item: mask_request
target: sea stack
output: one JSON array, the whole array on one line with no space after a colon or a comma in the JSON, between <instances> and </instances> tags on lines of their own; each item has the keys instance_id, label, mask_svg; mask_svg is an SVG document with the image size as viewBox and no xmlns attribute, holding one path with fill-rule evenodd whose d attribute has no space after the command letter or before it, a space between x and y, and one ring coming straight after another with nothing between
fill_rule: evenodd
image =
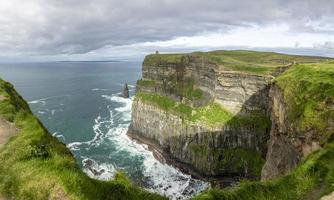
<instances>
[{"instance_id":1,"label":"sea stack","mask_svg":"<svg viewBox=\"0 0 334 200\"><path fill-rule=\"evenodd\" d=\"M120 95L124 98L129 98L129 92L128 85L129 84L125 83L122 94Z\"/></svg>"}]
</instances>

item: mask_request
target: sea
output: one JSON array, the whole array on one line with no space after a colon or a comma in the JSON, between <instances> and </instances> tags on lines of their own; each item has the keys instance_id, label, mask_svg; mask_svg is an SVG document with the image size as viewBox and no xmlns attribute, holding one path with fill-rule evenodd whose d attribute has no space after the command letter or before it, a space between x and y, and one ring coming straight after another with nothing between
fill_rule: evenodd
<instances>
[{"instance_id":1,"label":"sea","mask_svg":"<svg viewBox=\"0 0 334 200\"><path fill-rule=\"evenodd\" d=\"M111 180L117 171L123 171L131 181L149 191L166 196L170 199L187 199L210 187L209 183L195 179L173 167L158 161L149 150L147 146L131 140L126 134L129 125L131 121L131 109L136 81L141 78L141 62L86 62L54 62L32 63L18 63L0 64L0 78L10 82L29 104L32 111L42 122L53 136L66 145L74 155L78 164L87 175L93 178L103 180ZM119 97L126 82L129 86L131 99Z\"/></svg>"}]
</instances>

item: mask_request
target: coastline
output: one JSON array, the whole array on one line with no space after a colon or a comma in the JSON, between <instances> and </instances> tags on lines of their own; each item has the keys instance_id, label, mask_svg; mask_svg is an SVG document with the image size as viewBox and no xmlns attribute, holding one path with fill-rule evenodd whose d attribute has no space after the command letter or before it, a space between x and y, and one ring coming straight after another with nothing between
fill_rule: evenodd
<instances>
[{"instance_id":1,"label":"coastline","mask_svg":"<svg viewBox=\"0 0 334 200\"><path fill-rule=\"evenodd\" d=\"M236 175L225 175L214 177L208 177L202 174L195 170L192 166L170 156L170 155L167 150L166 150L162 148L153 140L149 138L143 137L142 135L135 133L137 132L132 129L131 123L128 128L127 135L130 139L135 141L140 144L144 144L147 145L148 149L152 152L154 157L161 163L170 165L178 169L184 173L189 175L193 177L194 178L202 180L210 183L211 187L215 187L222 188L229 187L235 185L242 178Z\"/></svg>"}]
</instances>

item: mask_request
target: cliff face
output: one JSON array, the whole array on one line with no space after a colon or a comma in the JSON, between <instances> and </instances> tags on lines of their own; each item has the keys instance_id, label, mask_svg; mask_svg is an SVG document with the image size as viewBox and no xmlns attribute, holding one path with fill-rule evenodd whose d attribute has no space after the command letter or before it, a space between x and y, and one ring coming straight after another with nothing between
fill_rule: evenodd
<instances>
[{"instance_id":1,"label":"cliff face","mask_svg":"<svg viewBox=\"0 0 334 200\"><path fill-rule=\"evenodd\" d=\"M269 94L270 101L269 108L271 111L271 118L272 124L268 146L268 152L266 158L266 162L262 170L262 174L261 178L264 180L271 179L286 174L296 167L300 160L324 146L334 132L334 109L333 105L334 99L334 91L333 66L322 64L320 71L318 66L304 65L297 65L278 78L276 82L271 87Z\"/></svg>"},{"instance_id":2,"label":"cliff face","mask_svg":"<svg viewBox=\"0 0 334 200\"><path fill-rule=\"evenodd\" d=\"M322 146L321 141L327 141L333 131L332 112L332 99L328 99L333 91L326 91L332 88L331 75L327 69L332 69L331 65L324 65L321 72L317 66L306 64L302 66L295 63L323 63L326 59L315 57L292 56L280 54L260 53L240 51L217 51L219 52L161 55L149 55L144 59L142 79L137 82L137 91L132 110L132 123L130 129L131 135L137 138L145 138L159 148L175 162L180 163L188 169L190 173L213 177L218 176L228 176L261 177L265 180L289 173L302 159ZM322 82L325 76L329 76L328 80ZM327 92L319 96L319 91Z\"/></svg>"},{"instance_id":3,"label":"cliff face","mask_svg":"<svg viewBox=\"0 0 334 200\"><path fill-rule=\"evenodd\" d=\"M197 112L195 108L204 109L209 103L215 103L227 110L228 114L233 116L225 123L210 125L204 123L200 120L192 121L170 110L166 111L152 102L144 101L140 98L135 98L132 109L132 119L131 132L154 142L177 162L187 166L191 173L209 176L219 176L223 175L259 177L266 153L266 145L269 138L269 125L261 125L239 122L251 117L255 114L263 119L269 118L268 111L268 100L269 85L273 77L269 75L259 75L235 71L229 71L203 57L192 55L187 55L170 62L158 59L154 60L149 56L144 60L142 78L137 84L137 93L152 94L170 98L178 104L182 104L192 107L191 115ZM214 109L210 115L215 115Z\"/></svg>"},{"instance_id":4,"label":"cliff face","mask_svg":"<svg viewBox=\"0 0 334 200\"><path fill-rule=\"evenodd\" d=\"M272 85L270 92L270 97L271 117L272 125L270 133L270 139L268 143L268 151L265 164L262 170L261 177L264 180L271 179L280 175L285 174L294 168L298 163L303 155L303 147L309 151L319 148L319 143L316 141L312 142L312 138L308 137L307 140L310 140L311 146L310 146L295 135L293 128L291 124L288 119L288 113L287 108L282 91L277 85Z\"/></svg>"},{"instance_id":5,"label":"cliff face","mask_svg":"<svg viewBox=\"0 0 334 200\"><path fill-rule=\"evenodd\" d=\"M141 136L147 139L153 139L163 150L175 160L180 163L187 165L187 169L191 174L210 176L231 175L238 175L254 177L259 175L263 162L263 158L266 151L266 143L268 136L266 129L249 126L237 126L227 125L220 127L207 127L198 123L186 122L180 117L162 110L154 106L144 103L138 99L133 102L132 115L132 124L131 129Z\"/></svg>"},{"instance_id":6,"label":"cliff face","mask_svg":"<svg viewBox=\"0 0 334 200\"><path fill-rule=\"evenodd\" d=\"M142 81L150 81L151 85L145 85L137 84L137 92L149 92L171 97L174 101L184 102L188 103L196 107L206 105L209 101L214 101L223 105L226 109L235 114L242 112L258 111L263 112L267 112L269 84L273 77L270 75L259 75L237 71L228 71L222 66L216 64L204 57L193 55L186 55L173 62L169 62L164 60L159 59L151 61L150 55L145 58L142 69ZM201 97L196 96L197 93L202 93Z\"/></svg>"}]
</instances>

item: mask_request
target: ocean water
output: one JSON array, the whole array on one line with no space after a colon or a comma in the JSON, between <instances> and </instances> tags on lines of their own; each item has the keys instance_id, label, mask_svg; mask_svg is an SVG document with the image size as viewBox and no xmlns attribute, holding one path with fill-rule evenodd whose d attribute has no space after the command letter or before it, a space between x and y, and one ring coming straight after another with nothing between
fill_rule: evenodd
<instances>
[{"instance_id":1,"label":"ocean water","mask_svg":"<svg viewBox=\"0 0 334 200\"><path fill-rule=\"evenodd\" d=\"M125 82L129 83L130 95L133 96L135 88L135 82L141 77L141 62L52 62L45 63L0 64L0 77L11 82L20 93L28 102L32 110L54 136L71 150L77 161L85 173L94 178L104 180L111 179L117 170L123 170L132 181L150 191L167 196L171 199L186 199L209 187L209 184L191 177L168 165L160 163L147 148L147 146L139 144L129 139L126 134L131 118L131 111L132 99L126 99L119 96Z\"/></svg>"}]
</instances>

